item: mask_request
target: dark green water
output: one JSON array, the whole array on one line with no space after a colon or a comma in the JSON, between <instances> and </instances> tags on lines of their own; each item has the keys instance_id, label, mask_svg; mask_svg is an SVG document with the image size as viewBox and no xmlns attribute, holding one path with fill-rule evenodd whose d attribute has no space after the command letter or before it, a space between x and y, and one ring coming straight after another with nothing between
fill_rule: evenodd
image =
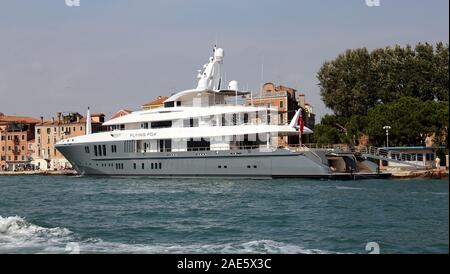
<instances>
[{"instance_id":1,"label":"dark green water","mask_svg":"<svg viewBox=\"0 0 450 274\"><path fill-rule=\"evenodd\" d=\"M67 253L74 248L82 253L333 253L366 253L365 247L368 242L379 243L381 253L449 253L449 183L443 180L410 180L406 181L378 180L342 182L338 181L283 180L189 179L113 178L71 177L0 177L0 253Z\"/></svg>"}]
</instances>

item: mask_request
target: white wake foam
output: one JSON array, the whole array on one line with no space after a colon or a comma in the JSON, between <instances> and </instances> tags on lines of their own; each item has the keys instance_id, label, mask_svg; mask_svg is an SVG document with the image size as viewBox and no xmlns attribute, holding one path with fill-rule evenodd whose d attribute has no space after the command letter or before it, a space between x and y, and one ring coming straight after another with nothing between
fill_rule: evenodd
<instances>
[{"instance_id":1,"label":"white wake foam","mask_svg":"<svg viewBox=\"0 0 450 274\"><path fill-rule=\"evenodd\" d=\"M68 229L56 227L57 228L46 228L33 224L18 216L10 217L5 217L0 216L0 253L7 253L19 251L19 252L23 251L28 253L45 252L45 248L49 246L65 246L65 243L72 239L72 232Z\"/></svg>"},{"instance_id":2,"label":"white wake foam","mask_svg":"<svg viewBox=\"0 0 450 274\"><path fill-rule=\"evenodd\" d=\"M283 243L271 240L260 240L236 243L212 244L193 244L189 245L175 244L156 244L152 245L142 244L128 244L111 242L107 242L100 239L90 239L79 241L78 242L73 232L65 228L46 228L33 224L18 216L4 218L0 216L0 253L69 253L74 251L82 253L134 253L157 254L165 253L170 254L192 253L199 254L207 254L211 253L224 254L234 253L249 254L325 254L331 252L315 249L307 249L297 245Z\"/></svg>"},{"instance_id":3,"label":"white wake foam","mask_svg":"<svg viewBox=\"0 0 450 274\"><path fill-rule=\"evenodd\" d=\"M270 240L263 240L240 243L214 244L171 245L167 244L151 245L135 245L105 242L97 240L94 240L90 243L80 243L80 248L81 252L92 253L135 253L158 254L180 254L184 253L205 254L232 254L236 253L243 254L326 254L331 252L315 249L308 249L295 245L287 244Z\"/></svg>"}]
</instances>

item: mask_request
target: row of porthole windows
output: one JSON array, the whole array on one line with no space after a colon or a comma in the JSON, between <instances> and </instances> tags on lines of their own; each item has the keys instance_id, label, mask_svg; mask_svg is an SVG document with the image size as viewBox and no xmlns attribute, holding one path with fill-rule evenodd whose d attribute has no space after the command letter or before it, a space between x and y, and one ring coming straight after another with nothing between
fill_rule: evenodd
<instances>
[{"instance_id":1,"label":"row of porthole windows","mask_svg":"<svg viewBox=\"0 0 450 274\"><path fill-rule=\"evenodd\" d=\"M258 168L257 165L252 165L254 166L250 165L247 165L247 168L250 169L253 167L253 168L257 169ZM229 167L226 165L222 165L224 166L220 165L218 167L219 169L223 168L226 169Z\"/></svg>"},{"instance_id":2,"label":"row of porthole windows","mask_svg":"<svg viewBox=\"0 0 450 274\"><path fill-rule=\"evenodd\" d=\"M150 165L150 169L162 169L162 163L158 162L160 163L151 163ZM145 169L145 163L141 163L141 169ZM137 163L133 163L133 168L136 169L137 169Z\"/></svg>"}]
</instances>

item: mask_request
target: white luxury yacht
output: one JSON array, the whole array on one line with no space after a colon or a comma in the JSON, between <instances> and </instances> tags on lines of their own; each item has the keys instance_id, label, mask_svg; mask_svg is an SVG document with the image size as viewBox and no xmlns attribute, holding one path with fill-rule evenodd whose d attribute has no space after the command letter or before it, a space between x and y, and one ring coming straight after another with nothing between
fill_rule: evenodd
<instances>
[{"instance_id":1,"label":"white luxury yacht","mask_svg":"<svg viewBox=\"0 0 450 274\"><path fill-rule=\"evenodd\" d=\"M156 109L139 111L103 123L110 131L91 134L89 124L86 135L64 140L57 144L57 148L80 174L91 175L104 175L180 176L184 177L205 176L274 177L294 177L329 178L332 173L326 159L308 149L296 148L279 148L276 139L281 136L305 134L312 134L311 130L299 125L302 118L299 110L289 124L280 125L277 120L277 110L266 107L256 107L242 99L251 93L239 90L237 81L231 81L226 88L222 88L221 68L225 52L220 48L214 48L214 56L209 59L209 63L199 70L197 87L174 94L164 102L164 107ZM89 110L87 120L90 121Z\"/></svg>"}]
</instances>

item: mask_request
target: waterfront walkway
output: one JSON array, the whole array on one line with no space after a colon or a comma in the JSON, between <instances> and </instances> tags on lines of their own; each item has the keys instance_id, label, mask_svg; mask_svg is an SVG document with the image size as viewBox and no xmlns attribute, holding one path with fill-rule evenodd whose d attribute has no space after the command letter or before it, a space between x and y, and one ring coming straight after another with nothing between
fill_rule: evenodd
<instances>
[{"instance_id":1,"label":"waterfront walkway","mask_svg":"<svg viewBox=\"0 0 450 274\"><path fill-rule=\"evenodd\" d=\"M56 171L0 171L0 176L26 176L24 175L31 176L70 176L77 175L77 172L74 170L60 170Z\"/></svg>"}]
</instances>

